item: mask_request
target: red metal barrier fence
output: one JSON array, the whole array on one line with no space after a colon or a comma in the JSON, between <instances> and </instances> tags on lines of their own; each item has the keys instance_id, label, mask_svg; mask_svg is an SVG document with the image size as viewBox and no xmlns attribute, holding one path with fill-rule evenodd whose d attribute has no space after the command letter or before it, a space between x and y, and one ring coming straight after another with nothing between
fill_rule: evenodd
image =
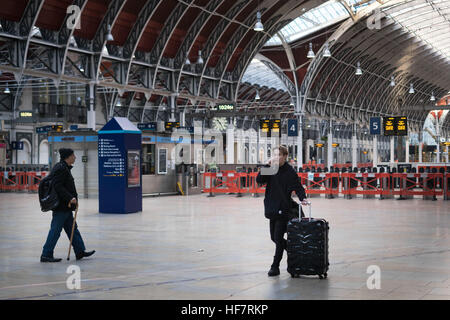
<instances>
[{"instance_id":1,"label":"red metal barrier fence","mask_svg":"<svg viewBox=\"0 0 450 320\"><path fill-rule=\"evenodd\" d=\"M337 196L341 194L348 198L359 195L370 197L377 195L381 198L391 198L395 196L405 197L420 196L429 197L444 196L444 199L450 199L450 173L445 174L439 173L327 173L315 173L308 172L304 173L298 173L299 180L305 189L307 195L319 195L323 194L327 197ZM224 171L217 173L205 173L203 176L203 192L212 194L217 193L231 193L239 195L249 193L254 195L265 193L265 185L260 185L256 182L257 172L245 173L240 173L233 171Z\"/></svg>"},{"instance_id":2,"label":"red metal barrier fence","mask_svg":"<svg viewBox=\"0 0 450 320\"><path fill-rule=\"evenodd\" d=\"M37 172L13 171L4 171L0 173L0 192L37 192L38 190L40 180L47 174L45 171Z\"/></svg>"}]
</instances>

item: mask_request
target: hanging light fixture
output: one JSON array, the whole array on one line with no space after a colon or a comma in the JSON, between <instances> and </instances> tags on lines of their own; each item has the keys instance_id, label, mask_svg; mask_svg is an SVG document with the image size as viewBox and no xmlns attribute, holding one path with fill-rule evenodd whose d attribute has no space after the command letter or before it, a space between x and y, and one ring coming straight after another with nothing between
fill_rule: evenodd
<instances>
[{"instance_id":1,"label":"hanging light fixture","mask_svg":"<svg viewBox=\"0 0 450 320\"><path fill-rule=\"evenodd\" d=\"M395 81L394 76L391 76L390 86L393 87L395 86Z\"/></svg>"},{"instance_id":2,"label":"hanging light fixture","mask_svg":"<svg viewBox=\"0 0 450 320\"><path fill-rule=\"evenodd\" d=\"M435 101L436 100L434 94L434 93L433 91L430 99L430 101Z\"/></svg>"},{"instance_id":3,"label":"hanging light fixture","mask_svg":"<svg viewBox=\"0 0 450 320\"><path fill-rule=\"evenodd\" d=\"M360 66L360 62L358 60L357 65L357 66L356 70L355 75L362 75L362 71Z\"/></svg>"},{"instance_id":4,"label":"hanging light fixture","mask_svg":"<svg viewBox=\"0 0 450 320\"><path fill-rule=\"evenodd\" d=\"M114 38L111 32L111 25L108 25L108 29L106 30L108 30L107 37L106 36L107 41L114 41Z\"/></svg>"},{"instance_id":5,"label":"hanging light fixture","mask_svg":"<svg viewBox=\"0 0 450 320\"><path fill-rule=\"evenodd\" d=\"M8 86L8 82L4 91L5 94L10 94L11 93L9 87Z\"/></svg>"},{"instance_id":6,"label":"hanging light fixture","mask_svg":"<svg viewBox=\"0 0 450 320\"><path fill-rule=\"evenodd\" d=\"M199 58L198 56L197 64L203 64L204 62L201 55L201 50L198 51Z\"/></svg>"},{"instance_id":7,"label":"hanging light fixture","mask_svg":"<svg viewBox=\"0 0 450 320\"><path fill-rule=\"evenodd\" d=\"M185 65L190 65L191 63L189 59L189 57L187 57L186 60Z\"/></svg>"},{"instance_id":8,"label":"hanging light fixture","mask_svg":"<svg viewBox=\"0 0 450 320\"><path fill-rule=\"evenodd\" d=\"M257 89L256 92L255 100L260 100L259 92Z\"/></svg>"},{"instance_id":9,"label":"hanging light fixture","mask_svg":"<svg viewBox=\"0 0 450 320\"><path fill-rule=\"evenodd\" d=\"M257 21L254 27L254 31L259 32L264 31L264 29L263 25L261 21L261 12L259 11L257 11Z\"/></svg>"},{"instance_id":10,"label":"hanging light fixture","mask_svg":"<svg viewBox=\"0 0 450 320\"><path fill-rule=\"evenodd\" d=\"M119 98L116 104L116 106L121 107L122 105L120 100Z\"/></svg>"},{"instance_id":11,"label":"hanging light fixture","mask_svg":"<svg viewBox=\"0 0 450 320\"><path fill-rule=\"evenodd\" d=\"M307 58L311 59L315 57L315 54L312 48L312 44L310 41L309 46L309 50L307 56Z\"/></svg>"},{"instance_id":12,"label":"hanging light fixture","mask_svg":"<svg viewBox=\"0 0 450 320\"><path fill-rule=\"evenodd\" d=\"M410 86L409 92L410 94L414 94L415 92L413 85L413 83L411 83Z\"/></svg>"},{"instance_id":13,"label":"hanging light fixture","mask_svg":"<svg viewBox=\"0 0 450 320\"><path fill-rule=\"evenodd\" d=\"M323 52L323 57L331 57L331 53L329 49L328 42L326 42L325 45L324 54Z\"/></svg>"}]
</instances>

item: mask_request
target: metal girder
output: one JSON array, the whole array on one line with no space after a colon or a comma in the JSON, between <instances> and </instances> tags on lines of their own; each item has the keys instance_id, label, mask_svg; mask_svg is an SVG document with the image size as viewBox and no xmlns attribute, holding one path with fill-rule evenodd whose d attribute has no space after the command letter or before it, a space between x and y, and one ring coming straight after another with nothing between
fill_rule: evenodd
<instances>
[{"instance_id":1,"label":"metal girder","mask_svg":"<svg viewBox=\"0 0 450 320\"><path fill-rule=\"evenodd\" d=\"M223 19L218 23L208 38L203 48L202 52L205 57L203 66L201 71L201 75L198 81L198 91L197 95L200 95L200 90L205 76L210 74L207 66L213 50L215 48L223 34L231 23L228 19L234 20L244 9L249 2L249 0L244 0L236 3L226 14L225 16L227 19Z\"/></svg>"},{"instance_id":2,"label":"metal girder","mask_svg":"<svg viewBox=\"0 0 450 320\"><path fill-rule=\"evenodd\" d=\"M156 65L154 72L153 83L152 87L155 87L156 81L158 74L158 70L163 63L163 55L165 51L169 41L176 27L185 13L187 12L190 7L190 4L195 0L187 0L184 2L189 3L189 7L184 3L179 2L173 10L166 22L153 47L150 53L150 63ZM175 84L169 90L175 92Z\"/></svg>"},{"instance_id":3,"label":"metal girder","mask_svg":"<svg viewBox=\"0 0 450 320\"><path fill-rule=\"evenodd\" d=\"M70 40L73 35L75 28L67 28L68 19L72 16L67 13L63 23L58 33L56 36L58 45L63 45L63 48L57 48L53 50L54 57L53 58L54 63L52 67L54 72L61 75L65 73L65 66L69 48ZM84 9L88 1L89 0L73 0L72 4L80 8L80 16ZM83 69L88 70L87 65L85 64Z\"/></svg>"},{"instance_id":4,"label":"metal girder","mask_svg":"<svg viewBox=\"0 0 450 320\"><path fill-rule=\"evenodd\" d=\"M91 44L91 48L94 53L93 62L93 72L95 76L95 80L99 80L100 69L103 56L103 49L107 42L108 26L111 26L111 31L114 25L126 2L122 0L111 0L105 15L97 30L94 38Z\"/></svg>"},{"instance_id":5,"label":"metal girder","mask_svg":"<svg viewBox=\"0 0 450 320\"><path fill-rule=\"evenodd\" d=\"M174 61L174 65L175 69L179 69L178 73L177 86L176 90L178 93L178 89L182 75L186 60L195 42L195 40L198 36L200 32L204 27L212 16L208 11L215 11L223 4L225 0L214 0L209 2L206 8L205 7L206 11L202 11L196 19L194 23L190 28L175 56Z\"/></svg>"},{"instance_id":6,"label":"metal girder","mask_svg":"<svg viewBox=\"0 0 450 320\"><path fill-rule=\"evenodd\" d=\"M292 82L289 77L287 77L285 73L274 63L267 60L261 60L261 62L265 64L271 71L275 73L275 74L282 82L285 86L287 90L292 97L296 97L296 91L295 86Z\"/></svg>"},{"instance_id":7,"label":"metal girder","mask_svg":"<svg viewBox=\"0 0 450 320\"><path fill-rule=\"evenodd\" d=\"M161 0L148 0L144 5L140 11L139 15L130 32L123 46L122 53L122 57L128 61L120 63L117 69L120 68L119 72L126 75L120 79L122 84L128 84L128 83L132 69L132 63L134 59L134 55L146 28L148 24L152 18L158 7L163 1ZM151 80L152 77L149 69L145 68L142 73L144 78L142 84L148 88L150 88Z\"/></svg>"},{"instance_id":8,"label":"metal girder","mask_svg":"<svg viewBox=\"0 0 450 320\"><path fill-rule=\"evenodd\" d=\"M13 45L8 47L11 59L11 64L22 69L22 70L26 68L26 59L28 55L29 44L32 37L32 32L40 12L43 6L44 2L43 0L30 0L27 5L19 22L12 22L2 19L1 22L4 30L13 35L21 37L18 40L13 42Z\"/></svg>"}]
</instances>

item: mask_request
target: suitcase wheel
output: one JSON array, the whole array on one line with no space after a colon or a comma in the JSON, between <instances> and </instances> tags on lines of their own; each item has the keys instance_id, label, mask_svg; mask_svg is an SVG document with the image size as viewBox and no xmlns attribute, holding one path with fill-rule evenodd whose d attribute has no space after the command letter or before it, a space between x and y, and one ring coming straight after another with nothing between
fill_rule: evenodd
<instances>
[{"instance_id":1,"label":"suitcase wheel","mask_svg":"<svg viewBox=\"0 0 450 320\"><path fill-rule=\"evenodd\" d=\"M323 279L323 275L319 274L319 279Z\"/></svg>"},{"instance_id":2,"label":"suitcase wheel","mask_svg":"<svg viewBox=\"0 0 450 320\"><path fill-rule=\"evenodd\" d=\"M324 275L320 274L319 275L319 279L326 279L327 277L327 273L323 274Z\"/></svg>"}]
</instances>

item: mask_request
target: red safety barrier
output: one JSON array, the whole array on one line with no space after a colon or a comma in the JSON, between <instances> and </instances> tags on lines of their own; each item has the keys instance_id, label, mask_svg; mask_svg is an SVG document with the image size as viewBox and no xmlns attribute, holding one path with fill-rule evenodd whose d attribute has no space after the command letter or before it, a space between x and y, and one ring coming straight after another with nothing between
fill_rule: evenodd
<instances>
[{"instance_id":1,"label":"red safety barrier","mask_svg":"<svg viewBox=\"0 0 450 320\"><path fill-rule=\"evenodd\" d=\"M389 186L389 180L390 174L380 173L381 174L373 173L342 173L341 176L343 183L342 193L345 195L387 195L391 194ZM388 178L388 188L384 189L383 190L382 183L378 184L378 179L382 179L384 178Z\"/></svg>"},{"instance_id":2,"label":"red safety barrier","mask_svg":"<svg viewBox=\"0 0 450 320\"><path fill-rule=\"evenodd\" d=\"M16 171L16 191L26 191L28 186L27 173L28 172Z\"/></svg>"},{"instance_id":3,"label":"red safety barrier","mask_svg":"<svg viewBox=\"0 0 450 320\"><path fill-rule=\"evenodd\" d=\"M444 185L444 199L446 200L450 200L450 173L446 173L445 176Z\"/></svg>"},{"instance_id":4,"label":"red safety barrier","mask_svg":"<svg viewBox=\"0 0 450 320\"><path fill-rule=\"evenodd\" d=\"M11 171L8 172L3 174L3 177L2 182L3 180L2 187L2 191L9 191L9 192L18 190L17 189L16 174Z\"/></svg>"},{"instance_id":5,"label":"red safety barrier","mask_svg":"<svg viewBox=\"0 0 450 320\"><path fill-rule=\"evenodd\" d=\"M256 178L258 174L258 172L252 172L249 174L250 186L248 192L254 194L261 193L265 193L265 185L258 185L257 181L256 183Z\"/></svg>"},{"instance_id":6,"label":"red safety barrier","mask_svg":"<svg viewBox=\"0 0 450 320\"><path fill-rule=\"evenodd\" d=\"M425 196L434 196L443 195L443 188L437 191L438 179L443 179L443 174L437 173L393 173L391 177L399 179L399 188L392 191L393 195L408 196L420 195Z\"/></svg>"},{"instance_id":7,"label":"red safety barrier","mask_svg":"<svg viewBox=\"0 0 450 320\"><path fill-rule=\"evenodd\" d=\"M203 174L203 189L202 191L206 193L212 193L213 188L213 184L216 176L216 173L211 172L207 172Z\"/></svg>"},{"instance_id":8,"label":"red safety barrier","mask_svg":"<svg viewBox=\"0 0 450 320\"><path fill-rule=\"evenodd\" d=\"M247 193L248 189L246 187L248 178L247 173L238 173L235 171L227 170L222 172L216 173L205 173L203 182L205 187L204 186L203 192L209 192L210 194L217 193L237 193L238 195L243 193ZM209 176L210 183L209 188L206 180ZM241 179L245 181L241 184Z\"/></svg>"},{"instance_id":9,"label":"red safety barrier","mask_svg":"<svg viewBox=\"0 0 450 320\"><path fill-rule=\"evenodd\" d=\"M329 195L333 194L335 195L339 194L339 179L337 188L332 188L332 178L339 178L339 173L297 173L300 179L300 183L304 186L306 194L319 194Z\"/></svg>"},{"instance_id":10,"label":"red safety barrier","mask_svg":"<svg viewBox=\"0 0 450 320\"><path fill-rule=\"evenodd\" d=\"M38 190L40 181L46 176L46 172L42 172L41 171L40 176L36 173L38 172L29 172L27 173L28 181L28 188L27 188L29 192L37 192Z\"/></svg>"}]
</instances>

